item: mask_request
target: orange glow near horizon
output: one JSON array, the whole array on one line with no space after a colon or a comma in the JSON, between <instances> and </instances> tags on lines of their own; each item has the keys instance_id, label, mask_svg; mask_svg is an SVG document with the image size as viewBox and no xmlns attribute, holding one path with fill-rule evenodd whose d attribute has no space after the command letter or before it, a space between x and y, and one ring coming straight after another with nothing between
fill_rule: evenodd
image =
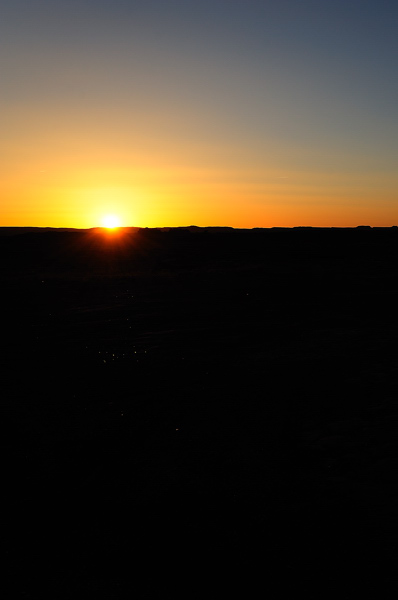
<instances>
[{"instance_id":1,"label":"orange glow near horizon","mask_svg":"<svg viewBox=\"0 0 398 600\"><path fill-rule=\"evenodd\" d=\"M0 166L2 177L0 183L1 203L0 226L25 226L90 228L105 224L104 215L117 215L121 226L155 227L174 226L227 226L242 228L284 226L350 227L365 224L373 226L391 226L397 224L396 194L398 176L395 171L366 172L349 170L345 166L346 156L339 157L339 171L333 172L314 154L304 161L302 148L285 148L275 143L272 151L265 148L261 161L254 150L246 155L224 142L220 147L199 143L192 145L176 137L151 149L142 141L143 150L139 152L126 147L122 139L118 151L98 145L93 130L79 141L80 153L74 154L66 131L58 131L56 137L49 133L48 144L42 144L39 156L26 134L21 134L21 145L25 144L23 161L19 160L20 146L9 145L7 163Z\"/></svg>"},{"instance_id":2,"label":"orange glow near horizon","mask_svg":"<svg viewBox=\"0 0 398 600\"><path fill-rule=\"evenodd\" d=\"M230 226L235 228L312 226L327 227L352 227L364 224L374 226L390 226L398 224L393 193L374 192L379 201L376 205L367 189L353 194L338 193L335 198L321 190L303 190L300 185L277 185L265 184L262 190L255 185L242 186L233 182L210 182L192 177L192 181L176 181L177 175L174 181L147 184L146 189L123 186L118 190L113 187L111 191L115 213L107 213L107 200L102 201L97 188L89 186L64 189L57 187L22 189L17 184L9 195L10 201L3 201L0 219L0 226L70 227L83 229L101 226L111 229L119 227L212 226Z\"/></svg>"},{"instance_id":3,"label":"orange glow near horizon","mask_svg":"<svg viewBox=\"0 0 398 600\"><path fill-rule=\"evenodd\" d=\"M330 177L327 173L288 171L282 171L274 165L265 171L258 167L233 161L229 166L215 167L207 164L194 168L192 164L195 158L177 165L177 158L168 165L158 156L154 156L152 166L149 157L140 163L136 158L136 168L128 170L127 157L120 157L120 161L107 166L102 156L102 168L85 168L84 164L52 164L49 173L40 174L32 164L23 168L22 173L16 172L2 183L2 208L0 216L0 226L25 226L90 228L99 226L112 227L215 226L230 226L235 228L312 226L327 227L351 227L364 224L375 226L390 226L398 224L395 201L395 177L372 177L361 174L357 177ZM97 157L93 151L92 162ZM107 221L112 215L115 220Z\"/></svg>"},{"instance_id":4,"label":"orange glow near horizon","mask_svg":"<svg viewBox=\"0 0 398 600\"><path fill-rule=\"evenodd\" d=\"M118 226L157 227L172 226L230 226L235 228L312 226L327 227L351 227L364 224L375 226L397 225L396 194L398 179L397 173L330 173L324 168L299 168L293 165L285 169L280 168L281 157L269 155L265 168L255 156L243 157L224 146L225 156L219 157L213 148L189 148L185 155L175 141L162 152L131 153L125 148L121 153L105 152L82 140L83 156L73 156L54 139L53 156L48 148L42 148L41 159L37 158L31 147L26 150L26 162L17 166L17 151L9 153L10 167L0 183L2 203L0 226L74 227L82 229L108 225L104 220L106 215L118 216Z\"/></svg>"}]
</instances>

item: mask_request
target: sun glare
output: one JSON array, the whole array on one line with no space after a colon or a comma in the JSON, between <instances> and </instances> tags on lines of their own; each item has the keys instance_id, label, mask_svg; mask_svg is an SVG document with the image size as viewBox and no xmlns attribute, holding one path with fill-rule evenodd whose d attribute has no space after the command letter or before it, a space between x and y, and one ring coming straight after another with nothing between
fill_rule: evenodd
<instances>
[{"instance_id":1,"label":"sun glare","mask_svg":"<svg viewBox=\"0 0 398 600\"><path fill-rule=\"evenodd\" d=\"M120 219L116 216L112 215L108 215L103 218L102 223L105 228L112 229L118 228L120 225Z\"/></svg>"}]
</instances>

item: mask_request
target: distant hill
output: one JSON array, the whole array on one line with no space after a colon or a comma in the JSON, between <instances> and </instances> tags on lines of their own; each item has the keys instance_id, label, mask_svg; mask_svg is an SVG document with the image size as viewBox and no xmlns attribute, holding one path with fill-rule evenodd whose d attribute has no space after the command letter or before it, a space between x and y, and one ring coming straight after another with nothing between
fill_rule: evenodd
<instances>
[{"instance_id":1,"label":"distant hill","mask_svg":"<svg viewBox=\"0 0 398 600\"><path fill-rule=\"evenodd\" d=\"M100 227L90 228L85 229L73 228L63 228L41 227L0 227L0 236L11 236L24 234L28 233L32 233L65 232L75 232L103 230L104 228ZM141 228L135 227L120 227L119 229L125 232L134 232L139 230Z\"/></svg>"},{"instance_id":2,"label":"distant hill","mask_svg":"<svg viewBox=\"0 0 398 600\"><path fill-rule=\"evenodd\" d=\"M0 227L0 236L11 236L29 233L36 233L54 231L54 232L69 231L79 231L75 228L61 228L39 227Z\"/></svg>"}]
</instances>

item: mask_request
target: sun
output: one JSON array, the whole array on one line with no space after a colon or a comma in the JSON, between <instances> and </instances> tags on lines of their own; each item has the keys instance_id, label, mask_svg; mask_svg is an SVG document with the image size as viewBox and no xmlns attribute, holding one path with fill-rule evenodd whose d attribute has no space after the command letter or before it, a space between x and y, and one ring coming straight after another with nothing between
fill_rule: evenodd
<instances>
[{"instance_id":1,"label":"sun","mask_svg":"<svg viewBox=\"0 0 398 600\"><path fill-rule=\"evenodd\" d=\"M120 218L114 215L107 215L102 219L102 223L104 227L110 229L114 229L120 227Z\"/></svg>"}]
</instances>

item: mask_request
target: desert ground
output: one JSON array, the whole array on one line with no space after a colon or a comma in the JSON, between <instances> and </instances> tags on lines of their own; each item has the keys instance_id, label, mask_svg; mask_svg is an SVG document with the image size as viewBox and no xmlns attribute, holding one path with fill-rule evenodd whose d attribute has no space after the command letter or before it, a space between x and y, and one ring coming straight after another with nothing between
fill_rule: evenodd
<instances>
[{"instance_id":1,"label":"desert ground","mask_svg":"<svg viewBox=\"0 0 398 600\"><path fill-rule=\"evenodd\" d=\"M123 572L139 569L146 556L174 554L176 573L166 569L169 579L196 561L205 560L207 572L220 571L216 560L228 554L241 564L248 560L267 582L269 573L278 573L296 589L321 598L336 584L342 598L357 598L359 586L384 585L384 598L392 597L397 554L398 310L398 228L284 228L244 230L188 227L156 229L124 228L117 230L0 229L0 268L3 300L2 399L6 440L2 519L3 546L7 568L14 578L16 597L36 597L32 591L43 573L43 556L37 542L43 539L53 558L45 579L48 585L89 594L109 588L110 597L122 586L121 579L96 567L115 561ZM237 589L247 590L247 578L229 573ZM24 575L24 564L34 565L34 574ZM67 562L61 548L75 548ZM346 573L355 574L344 587L342 582Z\"/></svg>"}]
</instances>

